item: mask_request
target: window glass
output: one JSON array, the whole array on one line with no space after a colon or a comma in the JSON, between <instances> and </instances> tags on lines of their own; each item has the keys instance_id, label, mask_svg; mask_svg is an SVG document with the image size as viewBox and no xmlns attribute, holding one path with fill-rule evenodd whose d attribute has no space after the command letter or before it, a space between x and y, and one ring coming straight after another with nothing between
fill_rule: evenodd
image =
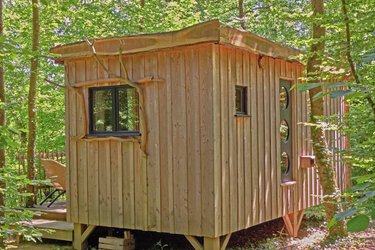
<instances>
[{"instance_id":1,"label":"window glass","mask_svg":"<svg viewBox=\"0 0 375 250\"><path fill-rule=\"evenodd\" d=\"M286 110L288 108L289 102L289 95L286 88L285 87L281 87L280 89L279 98L280 103L280 107L282 110Z\"/></svg>"},{"instance_id":2,"label":"window glass","mask_svg":"<svg viewBox=\"0 0 375 250\"><path fill-rule=\"evenodd\" d=\"M280 125L280 133L281 141L282 143L286 143L288 141L289 135L289 128L288 123L284 120L283 120Z\"/></svg>"},{"instance_id":3,"label":"window glass","mask_svg":"<svg viewBox=\"0 0 375 250\"><path fill-rule=\"evenodd\" d=\"M112 91L110 90L105 89L103 90L97 90L93 91L93 129L96 131L112 131L113 129L113 122L112 105L113 107L112 100Z\"/></svg>"},{"instance_id":4,"label":"window glass","mask_svg":"<svg viewBox=\"0 0 375 250\"><path fill-rule=\"evenodd\" d=\"M119 88L118 92L119 106L119 130L124 131L135 131L139 129L139 121L138 98L138 94L135 88L129 87L125 87L123 88Z\"/></svg>"},{"instance_id":5,"label":"window glass","mask_svg":"<svg viewBox=\"0 0 375 250\"><path fill-rule=\"evenodd\" d=\"M290 166L289 157L287 153L286 152L282 152L281 157L281 163L280 161L281 167L281 172L283 175L287 175L289 172Z\"/></svg>"},{"instance_id":6,"label":"window glass","mask_svg":"<svg viewBox=\"0 0 375 250\"><path fill-rule=\"evenodd\" d=\"M235 89L235 100L236 110L236 114L247 114L247 87L241 86L236 86Z\"/></svg>"},{"instance_id":7,"label":"window glass","mask_svg":"<svg viewBox=\"0 0 375 250\"><path fill-rule=\"evenodd\" d=\"M90 130L90 134L103 135L111 134L114 135L139 135L139 100L138 93L135 88L127 85L122 85L116 86L94 88L90 88Z\"/></svg>"},{"instance_id":8,"label":"window glass","mask_svg":"<svg viewBox=\"0 0 375 250\"><path fill-rule=\"evenodd\" d=\"M281 79L280 82L279 95L280 123L279 127L280 139L280 165L281 179L282 183L288 182L293 180L293 172L292 174L293 163L291 162L292 152L292 139L293 137L291 123L292 125L292 117L291 100L290 95L291 81Z\"/></svg>"}]
</instances>

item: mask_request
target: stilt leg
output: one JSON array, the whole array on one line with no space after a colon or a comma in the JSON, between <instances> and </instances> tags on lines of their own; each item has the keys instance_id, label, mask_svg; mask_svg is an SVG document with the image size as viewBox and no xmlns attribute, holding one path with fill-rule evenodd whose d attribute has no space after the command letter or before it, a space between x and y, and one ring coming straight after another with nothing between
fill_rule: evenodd
<instances>
[{"instance_id":1,"label":"stilt leg","mask_svg":"<svg viewBox=\"0 0 375 250\"><path fill-rule=\"evenodd\" d=\"M219 237L213 238L205 237L204 240L204 250L220 250L220 239Z\"/></svg>"},{"instance_id":2,"label":"stilt leg","mask_svg":"<svg viewBox=\"0 0 375 250\"><path fill-rule=\"evenodd\" d=\"M77 250L82 250L87 249L87 239L88 237L95 228L95 226L91 225L87 225L75 223L74 226L74 233L73 244L73 248Z\"/></svg>"},{"instance_id":3,"label":"stilt leg","mask_svg":"<svg viewBox=\"0 0 375 250\"><path fill-rule=\"evenodd\" d=\"M81 236L82 236L84 229L84 225L75 223L74 226L74 231L73 244L73 248L76 250L82 250L86 249L86 242L82 242Z\"/></svg>"},{"instance_id":4,"label":"stilt leg","mask_svg":"<svg viewBox=\"0 0 375 250\"><path fill-rule=\"evenodd\" d=\"M230 238L231 234L227 234L227 235L220 237L213 237L215 238L208 237L204 237L203 240L203 246L201 243L196 237L192 236L185 235L186 238L194 248L196 250L225 250Z\"/></svg>"},{"instance_id":5,"label":"stilt leg","mask_svg":"<svg viewBox=\"0 0 375 250\"><path fill-rule=\"evenodd\" d=\"M298 236L298 232L300 227L304 212L304 210L299 210L301 211L294 212L287 215L283 217L284 222L289 235L293 237L297 237Z\"/></svg>"}]
</instances>

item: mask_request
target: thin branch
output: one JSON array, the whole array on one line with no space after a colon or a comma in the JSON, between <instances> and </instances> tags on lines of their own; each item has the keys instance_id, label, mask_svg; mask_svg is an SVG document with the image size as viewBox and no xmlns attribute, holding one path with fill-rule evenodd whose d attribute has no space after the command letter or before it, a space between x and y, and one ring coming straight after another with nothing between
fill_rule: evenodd
<instances>
[{"instance_id":1,"label":"thin branch","mask_svg":"<svg viewBox=\"0 0 375 250\"><path fill-rule=\"evenodd\" d=\"M148 132L147 129L147 122L144 102L144 98L143 89L140 83L131 81L128 77L128 73L122 60L122 43L120 40L119 57L119 62L125 75L125 77L123 77L115 75L115 78L117 78L122 82L130 86L134 87L137 91L139 98L140 119L140 123L142 135L142 139L140 144L140 148L147 157L147 151L146 149ZM94 56L96 60L100 65L108 74L108 76L112 75L110 71L104 64L99 56L97 55L95 47L95 40L91 43L87 38L86 41L91 48L92 53Z\"/></svg>"},{"instance_id":2,"label":"thin branch","mask_svg":"<svg viewBox=\"0 0 375 250\"><path fill-rule=\"evenodd\" d=\"M56 83L46 78L44 80L48 83L54 86L60 87L61 88L65 88L66 86Z\"/></svg>"},{"instance_id":3,"label":"thin branch","mask_svg":"<svg viewBox=\"0 0 375 250\"><path fill-rule=\"evenodd\" d=\"M246 30L245 17L244 6L244 2L243 0L239 0L238 3L239 12L238 16L240 21L241 28L244 30Z\"/></svg>"},{"instance_id":4,"label":"thin branch","mask_svg":"<svg viewBox=\"0 0 375 250\"><path fill-rule=\"evenodd\" d=\"M122 50L123 42L120 38L119 43L120 41L119 54L119 61L122 69L125 75L125 79L129 80L130 83L130 81L128 76L128 72L123 62L122 57Z\"/></svg>"},{"instance_id":5,"label":"thin branch","mask_svg":"<svg viewBox=\"0 0 375 250\"><path fill-rule=\"evenodd\" d=\"M112 74L109 69L109 68L105 66L103 62L98 55L95 48L95 40L92 42L89 41L89 39L86 39L87 44L91 47L92 54L93 54L96 60L101 66L109 76L113 75L113 76L121 78L120 77L122 76L117 76L116 74Z\"/></svg>"},{"instance_id":6,"label":"thin branch","mask_svg":"<svg viewBox=\"0 0 375 250\"><path fill-rule=\"evenodd\" d=\"M350 27L348 14L346 0L341 0L342 6L342 12L344 16L345 29L346 33L346 42L347 44L346 55L351 71L356 83L359 84L361 83L355 67L355 66L351 53L352 49L351 40ZM371 108L374 115L375 117L375 104L371 96L367 95L365 97Z\"/></svg>"}]
</instances>

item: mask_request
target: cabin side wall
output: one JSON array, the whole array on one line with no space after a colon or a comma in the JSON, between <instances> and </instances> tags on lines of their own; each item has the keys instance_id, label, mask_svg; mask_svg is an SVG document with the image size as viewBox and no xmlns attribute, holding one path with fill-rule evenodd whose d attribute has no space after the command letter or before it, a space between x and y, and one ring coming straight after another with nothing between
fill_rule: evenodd
<instances>
[{"instance_id":1,"label":"cabin side wall","mask_svg":"<svg viewBox=\"0 0 375 250\"><path fill-rule=\"evenodd\" d=\"M293 179L296 184L288 185L282 185L281 181L280 160L280 143L279 126L280 122L279 85L280 79L290 80L293 84L299 82L298 78L303 75L303 68L301 64L259 55L237 48L220 45L214 45L214 75L220 76L214 81L214 104L215 114L219 114L217 120L218 124L215 128L215 170L219 173L217 178L220 185L217 195L220 205L218 220L219 235L223 235L253 226L320 203L321 188L314 168L301 168L299 156L313 156L312 145L310 141L310 128L300 123L308 122L308 93L292 90L292 128L293 143L292 149ZM235 85L246 86L248 90L247 116L235 116ZM325 106L325 114L342 113L343 108L339 99L330 99ZM344 146L344 139L339 137L338 132L329 132L328 137L331 146ZM342 173L344 166L339 162L334 163L338 171L338 183L343 188L344 180ZM339 156L335 153L335 159L339 160Z\"/></svg>"},{"instance_id":2,"label":"cabin side wall","mask_svg":"<svg viewBox=\"0 0 375 250\"><path fill-rule=\"evenodd\" d=\"M113 138L81 139L88 131L88 87L80 87L75 90L67 89L66 96L66 107L68 167L68 218L70 222L104 226L192 235L215 236L215 209L218 205L215 199L214 180L214 132L212 55L213 47L211 43L123 56L123 60L131 80L135 81L150 75L164 80L160 81L143 83L147 129L147 156L144 155L137 140L120 140ZM81 83L101 79L112 78L116 75L124 75L117 55L100 58L112 74L107 73L94 57L66 61L66 85L71 86Z\"/></svg>"}]
</instances>

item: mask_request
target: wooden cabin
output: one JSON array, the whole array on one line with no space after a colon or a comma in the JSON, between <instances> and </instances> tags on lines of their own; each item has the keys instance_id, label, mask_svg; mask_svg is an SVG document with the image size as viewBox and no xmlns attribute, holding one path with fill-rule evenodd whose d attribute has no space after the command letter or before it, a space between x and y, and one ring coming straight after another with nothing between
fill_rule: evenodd
<instances>
[{"instance_id":1,"label":"wooden cabin","mask_svg":"<svg viewBox=\"0 0 375 250\"><path fill-rule=\"evenodd\" d=\"M66 101L66 145L68 176L67 204L68 220L75 223L75 248L81 248L87 235L97 226L142 230L184 235L196 249L224 249L232 233L282 216L290 234L296 236L304 209L320 203L321 190L315 169L309 129L301 123L308 121L309 102L307 93L289 89L303 76L303 65L293 58L299 51L247 32L223 25L218 21L210 21L172 32L104 38L57 46L51 49L65 69ZM325 114L343 114L343 100L326 98ZM328 135L333 152L344 148L346 139L335 131ZM343 189L345 185L345 167L336 153L337 183Z\"/></svg>"}]
</instances>

